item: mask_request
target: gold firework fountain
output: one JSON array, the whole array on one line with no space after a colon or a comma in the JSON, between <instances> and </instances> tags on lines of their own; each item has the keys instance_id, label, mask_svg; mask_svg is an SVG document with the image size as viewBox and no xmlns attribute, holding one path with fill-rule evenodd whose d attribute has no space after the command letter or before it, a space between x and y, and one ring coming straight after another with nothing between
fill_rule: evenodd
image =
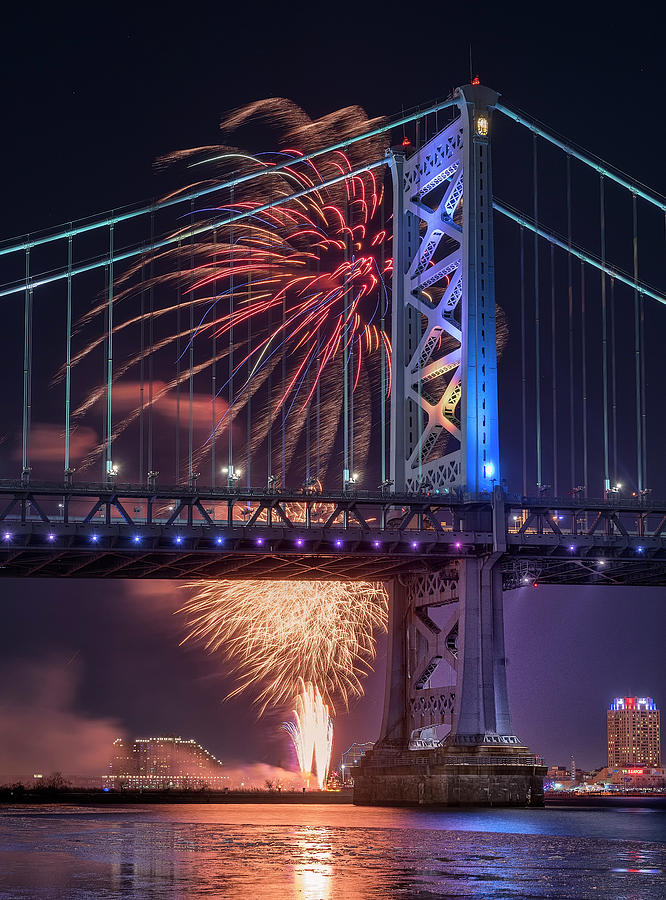
<instances>
[{"instance_id":1,"label":"gold firework fountain","mask_svg":"<svg viewBox=\"0 0 666 900\"><path fill-rule=\"evenodd\" d=\"M294 721L285 723L281 726L290 736L297 756L300 770L308 787L314 770L320 791L326 786L329 770L333 737L333 721L317 687L309 683L303 683L301 692L296 699L296 707L293 711Z\"/></svg>"}]
</instances>

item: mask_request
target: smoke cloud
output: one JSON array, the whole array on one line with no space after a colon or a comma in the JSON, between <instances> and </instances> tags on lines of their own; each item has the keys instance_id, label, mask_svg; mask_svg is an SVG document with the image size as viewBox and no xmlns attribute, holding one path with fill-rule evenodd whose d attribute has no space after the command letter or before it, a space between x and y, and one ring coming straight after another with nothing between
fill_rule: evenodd
<instances>
[{"instance_id":1,"label":"smoke cloud","mask_svg":"<svg viewBox=\"0 0 666 900\"><path fill-rule=\"evenodd\" d=\"M244 764L240 763L225 765L220 774L229 778L228 785L231 790L238 789L257 789L264 790L268 789L295 790L300 791L306 784L300 773L261 763ZM317 788L316 777L311 777L310 782L310 788Z\"/></svg>"},{"instance_id":2,"label":"smoke cloud","mask_svg":"<svg viewBox=\"0 0 666 900\"><path fill-rule=\"evenodd\" d=\"M32 780L33 774L60 771L67 775L99 776L107 769L114 739L122 734L122 727L112 719L95 718L82 714L75 709L76 690L78 681L76 666L53 661L42 663L18 663L0 668L0 785L19 780Z\"/></svg>"}]
</instances>

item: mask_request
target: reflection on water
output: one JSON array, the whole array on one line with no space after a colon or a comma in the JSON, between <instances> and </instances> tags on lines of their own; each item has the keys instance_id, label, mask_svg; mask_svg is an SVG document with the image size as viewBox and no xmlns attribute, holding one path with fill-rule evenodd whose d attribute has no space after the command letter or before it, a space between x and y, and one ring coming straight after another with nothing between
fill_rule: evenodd
<instances>
[{"instance_id":1,"label":"reflection on water","mask_svg":"<svg viewBox=\"0 0 666 900\"><path fill-rule=\"evenodd\" d=\"M420 811L356 808L348 806L224 805L94 807L6 807L0 810L0 899L97 900L101 898L134 898L138 900L177 900L181 898L266 898L270 900L372 900L379 898L448 897L495 898L638 898L648 900L666 897L666 811L650 810L554 810Z\"/></svg>"},{"instance_id":2,"label":"reflection on water","mask_svg":"<svg viewBox=\"0 0 666 900\"><path fill-rule=\"evenodd\" d=\"M327 900L331 895L331 882L333 874L332 855L332 850L327 829L317 828L305 828L296 832L296 840L298 851L297 861L294 867L294 884L296 895L302 897L306 900Z\"/></svg>"}]
</instances>

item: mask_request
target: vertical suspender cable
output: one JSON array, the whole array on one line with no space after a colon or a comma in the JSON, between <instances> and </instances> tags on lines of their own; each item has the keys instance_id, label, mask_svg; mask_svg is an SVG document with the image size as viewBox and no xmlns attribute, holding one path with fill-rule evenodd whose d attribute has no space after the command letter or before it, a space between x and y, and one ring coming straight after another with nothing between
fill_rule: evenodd
<instances>
[{"instance_id":1,"label":"vertical suspender cable","mask_svg":"<svg viewBox=\"0 0 666 900\"><path fill-rule=\"evenodd\" d=\"M251 383L248 384L246 407L247 447L247 459L246 464L247 468L246 479L247 488L250 489L251 485L251 443L252 431L251 422L252 404ZM247 300L249 314L252 302L252 269L248 273ZM252 316L248 314L248 348L247 353L251 355L252 349ZM251 362L249 356L247 366L248 374L251 370Z\"/></svg>"},{"instance_id":2,"label":"vertical suspender cable","mask_svg":"<svg viewBox=\"0 0 666 900\"><path fill-rule=\"evenodd\" d=\"M604 176L600 175L600 235L602 268L601 273L601 302L602 324L602 380L603 424L604 497L607 497L610 490L609 463L609 434L608 411L608 361L606 279L605 267L606 261L605 218L605 203Z\"/></svg>"},{"instance_id":3,"label":"vertical suspender cable","mask_svg":"<svg viewBox=\"0 0 666 900\"><path fill-rule=\"evenodd\" d=\"M72 322L72 270L73 238L71 233L68 238L67 277L67 300L66 323L66 358L65 381L65 442L64 465L65 472L70 469L70 423L71 401L71 344ZM70 231L72 226L70 222Z\"/></svg>"},{"instance_id":4,"label":"vertical suspender cable","mask_svg":"<svg viewBox=\"0 0 666 900\"><path fill-rule=\"evenodd\" d=\"M646 364L645 341L645 297L642 293L639 299L640 313L640 343L641 365L641 436L643 459L642 464L644 488L647 488L648 481L647 460L647 416L646 395L647 385L645 368ZM638 222L636 217L635 263L636 282L638 279Z\"/></svg>"},{"instance_id":5,"label":"vertical suspender cable","mask_svg":"<svg viewBox=\"0 0 666 900\"><path fill-rule=\"evenodd\" d=\"M234 226L231 222L229 236L229 390L228 395L229 399L228 420L228 470L230 477L229 483L232 488L234 484L233 453L233 411L234 403L233 380L233 364L234 318L235 313L234 302ZM234 210L234 189L232 185L230 193L230 208Z\"/></svg>"},{"instance_id":6,"label":"vertical suspender cable","mask_svg":"<svg viewBox=\"0 0 666 900\"><path fill-rule=\"evenodd\" d=\"M640 295L640 339L641 361L641 411L642 427L643 477L644 484L647 488L648 481L647 458L647 419L646 396L646 378L645 367L646 363L645 342L645 295Z\"/></svg>"},{"instance_id":7,"label":"vertical suspender cable","mask_svg":"<svg viewBox=\"0 0 666 900\"><path fill-rule=\"evenodd\" d=\"M309 484L311 473L311 403L308 403L305 413L306 418L305 423L305 484ZM306 383L305 387L307 391L307 396L310 396L312 373L310 369L310 364L308 364L308 369L306 375Z\"/></svg>"},{"instance_id":8,"label":"vertical suspender cable","mask_svg":"<svg viewBox=\"0 0 666 900\"><path fill-rule=\"evenodd\" d=\"M585 297L585 275L584 262L581 260L580 271L581 311L581 352L582 374L581 384L582 388L583 455L583 480L584 496L587 496L588 490L588 442L587 419L587 382L586 359L586 320Z\"/></svg>"},{"instance_id":9,"label":"vertical suspender cable","mask_svg":"<svg viewBox=\"0 0 666 900\"><path fill-rule=\"evenodd\" d=\"M281 408L281 479L283 487L286 485L286 426L287 410L285 397L286 385L286 334L285 330L286 322L286 292L282 292L281 317L281 386L280 395L282 399Z\"/></svg>"},{"instance_id":10,"label":"vertical suspender cable","mask_svg":"<svg viewBox=\"0 0 666 900\"><path fill-rule=\"evenodd\" d=\"M103 366L102 375L102 385L106 384L108 349L108 308L105 303L104 313L103 332L103 353L102 362ZM102 411L101 432L101 447L104 449L100 456L100 462L102 466L102 482L106 477L107 432L106 429L106 415L104 410ZM103 272L104 281L102 290L106 293L108 285L108 268L105 264Z\"/></svg>"},{"instance_id":11,"label":"vertical suspender cable","mask_svg":"<svg viewBox=\"0 0 666 900\"><path fill-rule=\"evenodd\" d=\"M114 271L113 264L114 242L114 226L112 223L109 228L109 255L108 278L108 309L107 324L108 328L107 343L107 352L106 425L106 471L109 475L113 471L112 452L112 398L113 376L113 289Z\"/></svg>"},{"instance_id":12,"label":"vertical suspender cable","mask_svg":"<svg viewBox=\"0 0 666 900\"><path fill-rule=\"evenodd\" d=\"M32 318L32 289L30 285L30 247L28 246L25 253L25 284L24 307L24 346L23 369L23 402L22 425L22 467L24 476L28 476L30 469L30 431L31 409L31 378L32 356L32 336L31 332Z\"/></svg>"},{"instance_id":13,"label":"vertical suspender cable","mask_svg":"<svg viewBox=\"0 0 666 900\"><path fill-rule=\"evenodd\" d=\"M567 219L567 242L569 250L567 257L568 294L568 317L569 375L569 405L570 453L570 468L571 488L574 489L577 485L575 459L575 410L574 387L574 338L573 315L573 258L571 254L572 240L571 172L571 156L567 155L566 163Z\"/></svg>"},{"instance_id":14,"label":"vertical suspender cable","mask_svg":"<svg viewBox=\"0 0 666 900\"><path fill-rule=\"evenodd\" d=\"M635 375L636 428L637 481L637 485L639 493L643 491L644 485L642 435L642 409L641 398L642 394L641 375L640 317L640 299L637 285L638 279L638 249L637 226L637 201L635 193L632 197L633 248L634 308L634 341Z\"/></svg>"},{"instance_id":15,"label":"vertical suspender cable","mask_svg":"<svg viewBox=\"0 0 666 900\"><path fill-rule=\"evenodd\" d=\"M611 468L614 483L617 483L618 479L617 428L617 379L615 339L615 280L612 276L610 279L610 300L609 304L610 324L611 366L611 423L612 447Z\"/></svg>"},{"instance_id":16,"label":"vertical suspender cable","mask_svg":"<svg viewBox=\"0 0 666 900\"><path fill-rule=\"evenodd\" d=\"M144 419L145 387L145 253L141 260L141 280L140 303L140 376L139 399L139 456L138 478L139 482L143 480L144 474Z\"/></svg>"},{"instance_id":17,"label":"vertical suspender cable","mask_svg":"<svg viewBox=\"0 0 666 900\"><path fill-rule=\"evenodd\" d=\"M286 387L286 333L285 329L286 323L286 292L282 292L281 319L281 334L282 338L281 342L282 346L281 355L281 386L280 397L284 398ZM286 400L283 399L281 406L281 475L282 485L286 486L286 425L287 413Z\"/></svg>"},{"instance_id":18,"label":"vertical suspender cable","mask_svg":"<svg viewBox=\"0 0 666 900\"><path fill-rule=\"evenodd\" d=\"M149 394L148 405L148 435L147 458L148 471L154 471L153 442L153 390L154 368L154 282L154 254L151 254L149 274L149 325L148 390ZM151 247L154 243L154 214L150 216L150 239ZM175 479L178 480L178 472Z\"/></svg>"},{"instance_id":19,"label":"vertical suspender cable","mask_svg":"<svg viewBox=\"0 0 666 900\"><path fill-rule=\"evenodd\" d=\"M349 461L349 374L348 370L349 350L347 339L347 333L349 329L347 320L348 314L348 293L345 289L344 300L344 312L342 336L343 346L342 362L343 374L343 491L347 486L347 481L350 476ZM349 262L349 256L348 235L345 231L344 239L345 243L344 252L345 276L347 278L347 269ZM345 221L348 222L349 211L347 199L345 199Z\"/></svg>"},{"instance_id":20,"label":"vertical suspender cable","mask_svg":"<svg viewBox=\"0 0 666 900\"><path fill-rule=\"evenodd\" d=\"M267 377L268 393L268 417L267 440L267 485L270 486L272 478L272 441L273 419L273 366L269 366ZM268 273L267 280L271 283L272 254L271 250L272 240L272 230L269 230L268 237L269 252L268 255ZM267 314L268 324L268 333L272 335L272 301L269 305ZM270 201L272 204L274 198L273 189L273 178L270 181Z\"/></svg>"},{"instance_id":21,"label":"vertical suspender cable","mask_svg":"<svg viewBox=\"0 0 666 900\"><path fill-rule=\"evenodd\" d=\"M557 368L556 339L556 311L555 288L555 273L554 246L551 242L550 247L551 293L551 314L552 382L552 428L553 450L553 486L554 496L559 496L558 489L558 451L557 428Z\"/></svg>"},{"instance_id":22,"label":"vertical suspender cable","mask_svg":"<svg viewBox=\"0 0 666 900\"><path fill-rule=\"evenodd\" d=\"M354 342L351 338L352 332L350 322L350 337L348 344L349 351L348 354L347 367L349 374L349 379L350 387L348 395L349 401L349 457L348 466L351 474L354 472L354 394L355 378L354 355ZM354 207L347 205L348 213L347 223L353 230L353 225ZM349 249L349 259L350 271L353 266L354 254L353 240ZM354 189L354 184L352 180L351 188Z\"/></svg>"},{"instance_id":23,"label":"vertical suspender cable","mask_svg":"<svg viewBox=\"0 0 666 900\"><path fill-rule=\"evenodd\" d=\"M423 442L424 424L422 390L422 357L421 353L416 361L417 371L417 395L418 399L417 416L418 475L419 491L423 488L422 480L423 454ZM418 353L422 340L422 316L419 314L414 317L414 324L418 326L416 341L416 348ZM421 166L420 145L419 140L420 136L419 119L416 123L416 147L418 156L417 161L417 168ZM423 267L419 266L418 270L417 291L419 302L423 302L421 294L421 275ZM473 144L471 154L475 151ZM419 240L418 232L416 239Z\"/></svg>"},{"instance_id":24,"label":"vertical suspender cable","mask_svg":"<svg viewBox=\"0 0 666 900\"><path fill-rule=\"evenodd\" d=\"M211 487L214 488L216 483L216 440L217 426L216 407L217 385L217 299L218 295L217 286L217 230L213 230L213 297L212 320L213 324L212 345L211 382Z\"/></svg>"},{"instance_id":25,"label":"vertical suspender cable","mask_svg":"<svg viewBox=\"0 0 666 900\"><path fill-rule=\"evenodd\" d=\"M522 495L527 496L527 412L526 389L526 320L525 297L525 276L524 229L521 225L520 232L520 282L521 312L521 368L522 432Z\"/></svg>"},{"instance_id":26,"label":"vertical suspender cable","mask_svg":"<svg viewBox=\"0 0 666 900\"><path fill-rule=\"evenodd\" d=\"M541 436L541 382L540 359L540 310L539 287L539 248L537 231L535 230L534 237L534 292L535 314L535 367L536 397L536 423L537 485L539 489L542 485L542 459ZM533 205L535 229L538 228L538 184L537 135L533 133Z\"/></svg>"},{"instance_id":27,"label":"vertical suspender cable","mask_svg":"<svg viewBox=\"0 0 666 900\"><path fill-rule=\"evenodd\" d=\"M194 291L190 289L189 316L189 421L188 444L188 479L191 484L194 475L193 462L193 438L194 424L193 420L194 398L193 382L194 376ZM194 280L195 265L194 244L195 237L192 235L190 245L190 271L192 279ZM193 202L192 200L190 214L190 225L193 229Z\"/></svg>"},{"instance_id":28,"label":"vertical suspender cable","mask_svg":"<svg viewBox=\"0 0 666 900\"><path fill-rule=\"evenodd\" d=\"M350 375L349 406L349 466L350 472L354 473L354 386L355 378L354 355L354 341L350 339L349 348L348 366Z\"/></svg>"},{"instance_id":29,"label":"vertical suspender cable","mask_svg":"<svg viewBox=\"0 0 666 900\"><path fill-rule=\"evenodd\" d=\"M316 392L315 396L316 410L316 443L317 447L316 458L316 478L321 481L321 405L320 384L321 380L317 371ZM317 276L319 279L321 264L320 256L318 253L316 262ZM320 348L320 329L318 326L317 331L317 342L316 346Z\"/></svg>"},{"instance_id":30,"label":"vertical suspender cable","mask_svg":"<svg viewBox=\"0 0 666 900\"><path fill-rule=\"evenodd\" d=\"M380 378L380 416L381 438L381 482L383 483L387 480L386 459L386 381L387 373L385 344L383 338L380 342L381 361ZM384 334L386 325L386 291L384 281L385 253L385 240L381 240L380 263L382 275L380 287L381 292L380 307L380 324L382 335ZM381 219L380 230L384 232L385 220L384 196L382 188Z\"/></svg>"},{"instance_id":31,"label":"vertical suspender cable","mask_svg":"<svg viewBox=\"0 0 666 900\"><path fill-rule=\"evenodd\" d=\"M176 249L178 264L176 295L176 406L175 460L176 483L179 483L181 474L180 448L181 430L181 394L180 390L181 372L181 328L182 272L181 264L182 260L182 245L179 239Z\"/></svg>"}]
</instances>

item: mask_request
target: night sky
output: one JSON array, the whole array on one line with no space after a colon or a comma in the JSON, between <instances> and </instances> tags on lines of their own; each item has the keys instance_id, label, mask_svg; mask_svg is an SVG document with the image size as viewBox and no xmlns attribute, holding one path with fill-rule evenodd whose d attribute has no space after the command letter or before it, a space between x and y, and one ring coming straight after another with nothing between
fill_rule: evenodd
<instances>
[{"instance_id":1,"label":"night sky","mask_svg":"<svg viewBox=\"0 0 666 900\"><path fill-rule=\"evenodd\" d=\"M512 14L499 4L490 13L479 3L463 12L446 6L393 9L391 4L320 5L291 3L264 8L242 4L150 5L34 4L4 12L2 67L4 136L1 146L3 181L1 240L157 195L154 159L172 149L216 142L216 127L223 112L267 95L292 98L315 117L348 104L361 104L371 116L390 114L442 96L469 78L469 43L475 72L511 105L528 112L656 190L666 192L662 150L664 131L659 85L663 77L663 34L647 20L635 30L606 3L603 16L580 13L580 5L534 6ZM279 717L258 720L247 699L221 702L230 685L220 661L193 646L179 647L183 627L174 615L181 589L172 583L3 581L0 641L0 770L93 770L113 737L173 733L196 738L221 759L291 764L286 736L279 735ZM507 657L514 722L518 735L550 763L566 763L573 752L579 765L594 767L605 762L605 709L613 696L639 693L666 705L665 589L537 588L506 594ZM366 696L337 721L336 756L353 740L375 739L381 714L385 644L381 641L376 673L368 679ZM496 169L503 163L502 186L523 173L507 148L496 153ZM515 435L502 433L505 470L511 480L519 468L510 464ZM18 475L17 464L0 445L0 475ZM663 262L663 243L647 243L655 272ZM514 366L518 347L512 336L503 365Z\"/></svg>"}]
</instances>

